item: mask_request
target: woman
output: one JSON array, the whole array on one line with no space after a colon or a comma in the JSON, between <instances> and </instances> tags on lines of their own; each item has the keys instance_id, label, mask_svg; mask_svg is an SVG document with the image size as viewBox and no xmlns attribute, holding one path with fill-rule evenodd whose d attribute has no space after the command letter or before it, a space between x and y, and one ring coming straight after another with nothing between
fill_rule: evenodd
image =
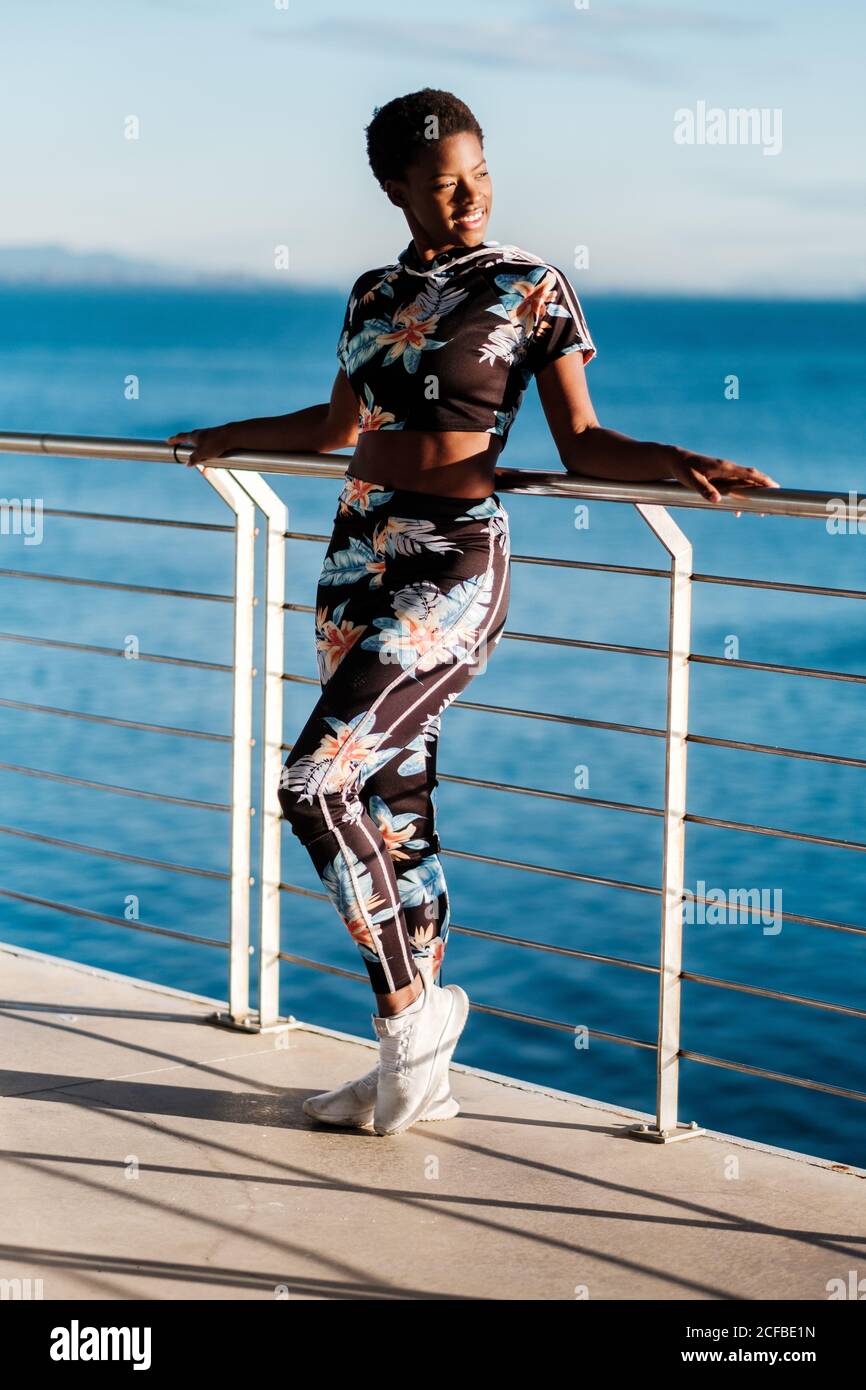
<instances>
[{"instance_id":1,"label":"woman","mask_svg":"<svg viewBox=\"0 0 866 1390\"><path fill-rule=\"evenodd\" d=\"M193 445L190 465L240 450L327 452L354 445L317 590L316 638L322 693L284 765L279 794L284 815L309 853L325 888L360 949L378 1004L371 1021L379 1041L379 1066L364 1077L305 1102L304 1111L327 1124L369 1125L380 1135L459 1112L448 1083L449 1062L469 1012L467 995L458 985L436 986L451 919L436 822L436 756L442 712L472 678L502 635L509 603L510 542L507 514L494 487L496 464L525 391L534 376L559 456L568 472L631 481L674 479L714 501L732 489L779 485L759 471L669 445L640 442L598 425L583 370L596 351L575 292L560 270L527 251L485 239L493 199L481 128L468 107L449 92L425 89L379 107L366 133L371 169L392 204L403 211L412 240L395 262L363 273L352 287L337 348L339 366L329 402L284 415L173 435L169 443Z\"/></svg>"}]
</instances>

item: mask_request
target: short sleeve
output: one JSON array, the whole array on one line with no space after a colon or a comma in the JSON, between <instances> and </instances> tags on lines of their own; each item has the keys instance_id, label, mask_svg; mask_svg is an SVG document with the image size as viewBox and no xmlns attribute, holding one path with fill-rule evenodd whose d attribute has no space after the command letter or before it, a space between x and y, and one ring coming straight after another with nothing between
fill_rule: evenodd
<instances>
[{"instance_id":1,"label":"short sleeve","mask_svg":"<svg viewBox=\"0 0 866 1390\"><path fill-rule=\"evenodd\" d=\"M540 284L540 314L527 356L527 366L535 375L557 358L580 350L585 366L596 354L596 348L590 334L580 302L567 277L556 267L548 264L545 275Z\"/></svg>"},{"instance_id":2,"label":"short sleeve","mask_svg":"<svg viewBox=\"0 0 866 1390\"><path fill-rule=\"evenodd\" d=\"M337 343L336 352L337 360L345 373L347 370L347 351L350 334L352 310L354 305L354 290L347 302L341 332Z\"/></svg>"}]
</instances>

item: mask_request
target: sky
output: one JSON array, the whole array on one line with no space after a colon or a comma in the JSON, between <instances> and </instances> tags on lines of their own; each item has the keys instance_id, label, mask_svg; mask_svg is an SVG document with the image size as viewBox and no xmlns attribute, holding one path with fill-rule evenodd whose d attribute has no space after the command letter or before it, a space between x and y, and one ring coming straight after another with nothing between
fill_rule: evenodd
<instances>
[{"instance_id":1,"label":"sky","mask_svg":"<svg viewBox=\"0 0 866 1390\"><path fill-rule=\"evenodd\" d=\"M4 82L0 103L4 195L0 249L49 243L189 267L194 272L260 275L296 285L346 287L363 269L392 261L410 238L403 215L388 203L365 162L364 131L376 105L425 85L453 90L472 108L484 131L495 197L487 238L518 244L559 265L592 290L859 297L866 293L864 167L866 7L854 0L763 0L439 0L434 8L393 0L45 0L2 12ZM763 111L764 131L739 139L727 113L743 107ZM720 142L701 141L701 112L721 111ZM276 246L288 248L288 268L273 265Z\"/></svg>"}]
</instances>

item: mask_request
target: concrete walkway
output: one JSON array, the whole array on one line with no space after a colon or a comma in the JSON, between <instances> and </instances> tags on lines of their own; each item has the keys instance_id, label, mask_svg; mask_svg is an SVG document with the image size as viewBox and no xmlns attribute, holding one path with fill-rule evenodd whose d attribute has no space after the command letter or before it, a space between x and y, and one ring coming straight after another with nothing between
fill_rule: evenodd
<instances>
[{"instance_id":1,"label":"concrete walkway","mask_svg":"<svg viewBox=\"0 0 866 1390\"><path fill-rule=\"evenodd\" d=\"M205 1022L217 1003L5 947L0 949L3 1204L0 1220L0 1279L41 1279L44 1299L573 1299L582 1287L592 1299L827 1299L826 1281L865 1275L866 1190L861 1173L723 1136L706 1136L663 1147L629 1138L629 1125L648 1116L551 1093L454 1065L451 1086L463 1109L453 1121L418 1125L398 1137L320 1128L300 1111L303 1098L370 1069L375 1048L318 1029L295 1028L283 1040L226 1031ZM739 1164L739 1178L727 1176L732 1159Z\"/></svg>"}]
</instances>

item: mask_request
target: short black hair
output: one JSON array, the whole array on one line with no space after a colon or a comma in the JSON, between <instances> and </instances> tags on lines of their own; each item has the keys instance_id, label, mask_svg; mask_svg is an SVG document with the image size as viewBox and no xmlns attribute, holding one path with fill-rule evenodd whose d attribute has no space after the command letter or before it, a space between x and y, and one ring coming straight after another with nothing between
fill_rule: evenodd
<instances>
[{"instance_id":1,"label":"short black hair","mask_svg":"<svg viewBox=\"0 0 866 1390\"><path fill-rule=\"evenodd\" d=\"M376 107L371 122L366 128L368 159L373 172L382 187L386 179L402 179L407 168L422 149L429 147L431 139L462 133L472 133L483 145L483 131L469 107L452 93L444 90L425 88L392 100L382 107Z\"/></svg>"}]
</instances>

